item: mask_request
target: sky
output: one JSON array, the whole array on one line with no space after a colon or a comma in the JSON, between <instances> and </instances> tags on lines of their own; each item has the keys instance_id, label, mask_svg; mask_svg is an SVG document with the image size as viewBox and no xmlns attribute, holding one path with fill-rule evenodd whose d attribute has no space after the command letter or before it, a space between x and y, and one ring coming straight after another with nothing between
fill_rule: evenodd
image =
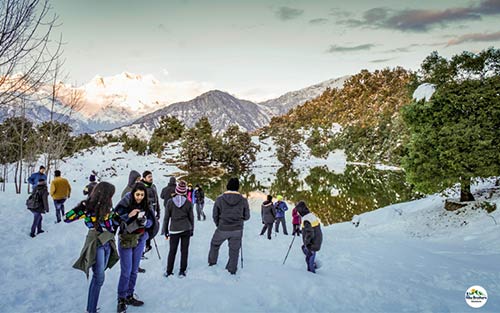
<instances>
[{"instance_id":1,"label":"sky","mask_svg":"<svg viewBox=\"0 0 500 313\"><path fill-rule=\"evenodd\" d=\"M126 72L142 75L150 74L163 83L192 86L193 90L207 89L220 89L247 100L262 101L333 78L355 74L363 69L373 70L388 67L402 66L416 71L423 59L434 50L447 58L466 50L476 52L492 46L498 48L500 43L500 0L448 1L444 0L396 1L336 1L301 1L283 0L271 1L215 0L211 1L173 0L51 0L52 9L59 17L60 26L55 31L62 33L64 44L65 70L69 75L69 83L84 85L97 75L107 77Z\"/></svg>"}]
</instances>

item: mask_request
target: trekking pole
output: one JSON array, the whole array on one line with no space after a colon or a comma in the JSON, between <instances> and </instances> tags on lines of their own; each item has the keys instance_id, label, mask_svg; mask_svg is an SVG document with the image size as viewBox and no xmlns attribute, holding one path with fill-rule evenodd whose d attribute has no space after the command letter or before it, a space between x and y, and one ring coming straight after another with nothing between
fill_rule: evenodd
<instances>
[{"instance_id":1,"label":"trekking pole","mask_svg":"<svg viewBox=\"0 0 500 313\"><path fill-rule=\"evenodd\" d=\"M296 236L294 233L292 241L288 249L287 253L283 262L283 266L284 265L286 261L292 246L295 238Z\"/></svg>"},{"instance_id":2,"label":"trekking pole","mask_svg":"<svg viewBox=\"0 0 500 313\"><path fill-rule=\"evenodd\" d=\"M157 244L155 238L153 238L153 240L157 253L160 260L161 260L161 258Z\"/></svg>"},{"instance_id":3,"label":"trekking pole","mask_svg":"<svg viewBox=\"0 0 500 313\"><path fill-rule=\"evenodd\" d=\"M242 229L242 237L241 252L241 267L243 270L243 227Z\"/></svg>"}]
</instances>

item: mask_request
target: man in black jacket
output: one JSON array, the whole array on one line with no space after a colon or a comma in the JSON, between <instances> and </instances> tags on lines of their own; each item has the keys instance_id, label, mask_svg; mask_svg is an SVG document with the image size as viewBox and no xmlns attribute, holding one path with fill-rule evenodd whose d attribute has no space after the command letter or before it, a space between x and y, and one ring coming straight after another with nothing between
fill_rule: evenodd
<instances>
[{"instance_id":1,"label":"man in black jacket","mask_svg":"<svg viewBox=\"0 0 500 313\"><path fill-rule=\"evenodd\" d=\"M231 178L228 182L226 191L215 200L213 211L213 219L217 228L212 238L208 259L209 266L216 265L220 247L224 241L228 240L229 254L229 259L226 265L226 269L232 274L236 274L239 254L242 242L243 228L244 221L249 220L250 216L248 201L238 192L239 186L239 182L237 178Z\"/></svg>"},{"instance_id":2,"label":"man in black jacket","mask_svg":"<svg viewBox=\"0 0 500 313\"><path fill-rule=\"evenodd\" d=\"M302 250L306 256L307 270L313 273L317 272L316 271L316 253L320 250L323 238L319 219L312 213L308 209L304 201L300 201L296 206L297 211L302 218L302 237L303 241Z\"/></svg>"},{"instance_id":3,"label":"man in black jacket","mask_svg":"<svg viewBox=\"0 0 500 313\"><path fill-rule=\"evenodd\" d=\"M158 196L157 189L153 181L153 174L147 170L143 172L141 183L146 187L149 204L150 207L155 213L157 221L156 225L159 225L160 213L160 209ZM157 228L152 232L154 233L146 242L145 253L152 250L151 241L159 230L159 227L155 227Z\"/></svg>"}]
</instances>

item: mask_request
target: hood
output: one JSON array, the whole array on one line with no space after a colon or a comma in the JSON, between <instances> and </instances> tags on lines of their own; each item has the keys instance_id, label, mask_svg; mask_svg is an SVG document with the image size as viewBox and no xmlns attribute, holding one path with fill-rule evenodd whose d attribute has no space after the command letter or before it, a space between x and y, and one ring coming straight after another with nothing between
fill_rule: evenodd
<instances>
[{"instance_id":1,"label":"hood","mask_svg":"<svg viewBox=\"0 0 500 313\"><path fill-rule=\"evenodd\" d=\"M269 206L274 204L272 203L274 202L270 201L267 200L263 202L264 207L265 206Z\"/></svg>"},{"instance_id":2,"label":"hood","mask_svg":"<svg viewBox=\"0 0 500 313\"><path fill-rule=\"evenodd\" d=\"M297 203L296 208L299 215L304 216L310 212L305 203L306 202L301 201Z\"/></svg>"},{"instance_id":3,"label":"hood","mask_svg":"<svg viewBox=\"0 0 500 313\"><path fill-rule=\"evenodd\" d=\"M140 173L134 170L132 170L129 175L128 184L129 187L132 188L134 184L138 177L141 177Z\"/></svg>"},{"instance_id":4,"label":"hood","mask_svg":"<svg viewBox=\"0 0 500 313\"><path fill-rule=\"evenodd\" d=\"M186 196L182 195L177 195L173 197L172 200L175 206L179 208L183 206L186 202L187 200Z\"/></svg>"},{"instance_id":5,"label":"hood","mask_svg":"<svg viewBox=\"0 0 500 313\"><path fill-rule=\"evenodd\" d=\"M172 178L171 176L168 184L170 186L176 186L176 178L172 176Z\"/></svg>"},{"instance_id":6,"label":"hood","mask_svg":"<svg viewBox=\"0 0 500 313\"><path fill-rule=\"evenodd\" d=\"M223 201L229 205L229 206L233 206L243 201L244 198L243 197L240 193L229 191L227 192L225 192L221 197L222 201Z\"/></svg>"}]
</instances>

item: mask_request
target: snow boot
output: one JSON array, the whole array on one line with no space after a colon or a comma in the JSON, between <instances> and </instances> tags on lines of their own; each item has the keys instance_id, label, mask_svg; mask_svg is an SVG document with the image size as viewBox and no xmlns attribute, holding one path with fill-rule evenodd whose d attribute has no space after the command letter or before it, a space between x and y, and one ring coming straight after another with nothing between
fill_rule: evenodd
<instances>
[{"instance_id":1,"label":"snow boot","mask_svg":"<svg viewBox=\"0 0 500 313\"><path fill-rule=\"evenodd\" d=\"M126 313L127 305L127 300L124 298L119 298L118 300L117 309L117 313Z\"/></svg>"},{"instance_id":2,"label":"snow boot","mask_svg":"<svg viewBox=\"0 0 500 313\"><path fill-rule=\"evenodd\" d=\"M141 306L145 303L144 302L133 297L135 296L133 295L126 297L126 303L127 305L136 306Z\"/></svg>"},{"instance_id":3,"label":"snow boot","mask_svg":"<svg viewBox=\"0 0 500 313\"><path fill-rule=\"evenodd\" d=\"M140 267L138 267L138 272L141 273L145 273L146 271L146 270Z\"/></svg>"}]
</instances>

